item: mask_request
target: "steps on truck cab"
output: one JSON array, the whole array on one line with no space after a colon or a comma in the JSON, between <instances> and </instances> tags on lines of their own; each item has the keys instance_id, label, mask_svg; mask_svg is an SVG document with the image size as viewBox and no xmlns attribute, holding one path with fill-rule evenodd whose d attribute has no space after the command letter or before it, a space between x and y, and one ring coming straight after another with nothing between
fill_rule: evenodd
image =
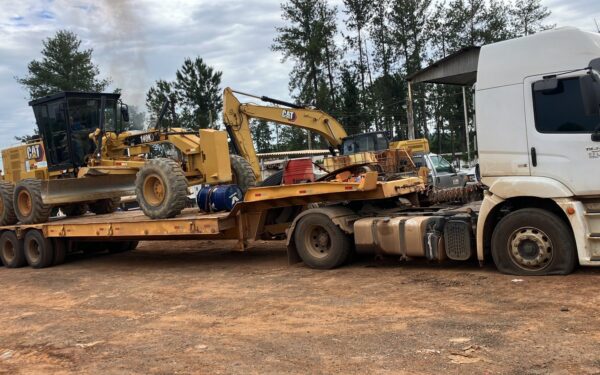
<instances>
[{"instance_id":1,"label":"steps on truck cab","mask_svg":"<svg viewBox=\"0 0 600 375\"><path fill-rule=\"evenodd\" d=\"M585 217L587 222L588 232L586 238L590 250L591 260L600 260L600 208L598 203L589 203L585 205L586 209L585 213Z\"/></svg>"}]
</instances>

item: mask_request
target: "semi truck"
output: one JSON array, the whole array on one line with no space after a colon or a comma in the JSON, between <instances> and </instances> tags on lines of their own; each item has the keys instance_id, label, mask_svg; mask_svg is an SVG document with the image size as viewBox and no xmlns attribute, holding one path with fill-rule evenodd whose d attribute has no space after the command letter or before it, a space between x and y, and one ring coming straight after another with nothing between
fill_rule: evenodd
<instances>
[{"instance_id":1,"label":"semi truck","mask_svg":"<svg viewBox=\"0 0 600 375\"><path fill-rule=\"evenodd\" d=\"M420 206L418 197L425 187L422 178L408 177L392 181L379 181L376 172L367 172L357 181L331 181L250 188L231 212L204 214L187 210L176 218L151 220L136 212L57 219L41 224L22 224L0 227L0 256L7 267L27 265L41 268L62 262L65 253L78 250L90 243L119 251L132 249L140 240L237 239L239 250L246 250L250 240L286 237L289 263L301 261L311 267L325 269L341 266L351 259L353 253L374 253L407 259L426 258L435 261L466 261L493 262L500 272L521 275L547 275L568 274L577 266L600 266L600 35L571 28L562 28L480 47L476 61L475 106L480 180L487 186L482 201L465 205Z\"/></svg>"}]
</instances>

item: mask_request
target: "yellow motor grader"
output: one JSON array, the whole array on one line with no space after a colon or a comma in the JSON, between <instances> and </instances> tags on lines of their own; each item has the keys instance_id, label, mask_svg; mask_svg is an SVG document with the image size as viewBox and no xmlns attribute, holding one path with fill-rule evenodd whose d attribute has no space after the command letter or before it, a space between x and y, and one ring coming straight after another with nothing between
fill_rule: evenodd
<instances>
[{"instance_id":1,"label":"yellow motor grader","mask_svg":"<svg viewBox=\"0 0 600 375\"><path fill-rule=\"evenodd\" d=\"M256 184L256 178L249 163L239 155L230 155L226 132L207 129L196 131L161 127L161 118L166 114L167 104L163 107L155 128L144 131L124 131L121 125L129 120L127 106L120 101L119 94L100 93L62 92L57 94L31 101L39 131L39 139L2 151L4 174L0 187L0 225L9 225L18 222L29 224L47 222L53 207L60 207L66 215L80 215L89 210L98 214L113 212L122 196L135 195L144 213L152 218L166 218L176 216L185 207L188 185L234 183L244 190Z\"/></svg>"}]
</instances>

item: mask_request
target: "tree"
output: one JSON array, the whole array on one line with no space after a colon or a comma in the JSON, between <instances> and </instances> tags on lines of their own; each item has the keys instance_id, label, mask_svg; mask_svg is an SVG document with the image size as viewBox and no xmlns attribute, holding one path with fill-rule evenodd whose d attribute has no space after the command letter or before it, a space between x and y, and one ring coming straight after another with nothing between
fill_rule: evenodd
<instances>
[{"instance_id":1,"label":"tree","mask_svg":"<svg viewBox=\"0 0 600 375\"><path fill-rule=\"evenodd\" d=\"M551 15L551 11L546 7L541 4L541 0L522 0L516 2L514 7L512 10L512 22L516 34L521 36L528 35L544 30L552 28L555 26L542 23L547 17Z\"/></svg>"},{"instance_id":2,"label":"tree","mask_svg":"<svg viewBox=\"0 0 600 375\"><path fill-rule=\"evenodd\" d=\"M291 0L281 5L282 17L286 22L286 26L275 28L278 34L274 40L272 50L283 53L283 61L290 59L294 61L294 66L291 73L290 90L299 101L306 103L313 103L318 107L326 111L335 109L335 98L334 71L338 52L334 42L334 37L337 32L336 19L336 8L329 8L325 0Z\"/></svg>"},{"instance_id":3,"label":"tree","mask_svg":"<svg viewBox=\"0 0 600 375\"><path fill-rule=\"evenodd\" d=\"M110 83L110 79L99 79L99 69L92 61L93 49L80 50L81 42L75 33L67 30L59 30L54 36L43 41L42 59L29 62L28 67L28 75L23 78L15 77L17 81L27 89L31 99L42 97L60 91L83 91L102 92Z\"/></svg>"},{"instance_id":4,"label":"tree","mask_svg":"<svg viewBox=\"0 0 600 375\"><path fill-rule=\"evenodd\" d=\"M181 68L177 70L175 80L171 82L159 79L149 90L146 96L146 105L152 122L155 122L164 102L167 100L171 104L164 121L167 126L176 126L195 130L214 126L216 120L223 106L220 86L222 73L207 65L202 58L198 57L194 60L187 58Z\"/></svg>"},{"instance_id":5,"label":"tree","mask_svg":"<svg viewBox=\"0 0 600 375\"><path fill-rule=\"evenodd\" d=\"M349 29L356 31L356 36L346 38L351 48L354 48L358 53L358 69L360 76L361 89L364 93L365 89L365 76L367 69L365 62L363 43L363 30L370 21L373 11L373 4L372 0L344 0L344 4L346 8L345 12L348 16L346 23Z\"/></svg>"},{"instance_id":6,"label":"tree","mask_svg":"<svg viewBox=\"0 0 600 375\"><path fill-rule=\"evenodd\" d=\"M252 121L250 125L251 129L251 132L255 147L258 153L264 153L273 151L272 139L272 135L271 130L267 121L263 120L259 120L255 121Z\"/></svg>"}]
</instances>

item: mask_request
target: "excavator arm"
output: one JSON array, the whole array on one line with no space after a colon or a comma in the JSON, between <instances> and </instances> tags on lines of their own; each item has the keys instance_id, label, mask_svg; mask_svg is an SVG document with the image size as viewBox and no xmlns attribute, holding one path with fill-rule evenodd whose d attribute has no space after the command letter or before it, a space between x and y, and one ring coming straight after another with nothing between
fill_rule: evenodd
<instances>
[{"instance_id":1,"label":"excavator arm","mask_svg":"<svg viewBox=\"0 0 600 375\"><path fill-rule=\"evenodd\" d=\"M309 130L323 136L333 148L340 148L347 134L342 125L334 118L322 111L304 107L265 97L259 97L234 91L230 88L226 88L223 95L224 115L224 122L236 152L250 162L255 175L259 180L260 176L260 165L253 142L249 124L250 119L259 119ZM254 104L241 103L233 93L240 94L257 98L263 101L286 106L266 106Z\"/></svg>"}]
</instances>

